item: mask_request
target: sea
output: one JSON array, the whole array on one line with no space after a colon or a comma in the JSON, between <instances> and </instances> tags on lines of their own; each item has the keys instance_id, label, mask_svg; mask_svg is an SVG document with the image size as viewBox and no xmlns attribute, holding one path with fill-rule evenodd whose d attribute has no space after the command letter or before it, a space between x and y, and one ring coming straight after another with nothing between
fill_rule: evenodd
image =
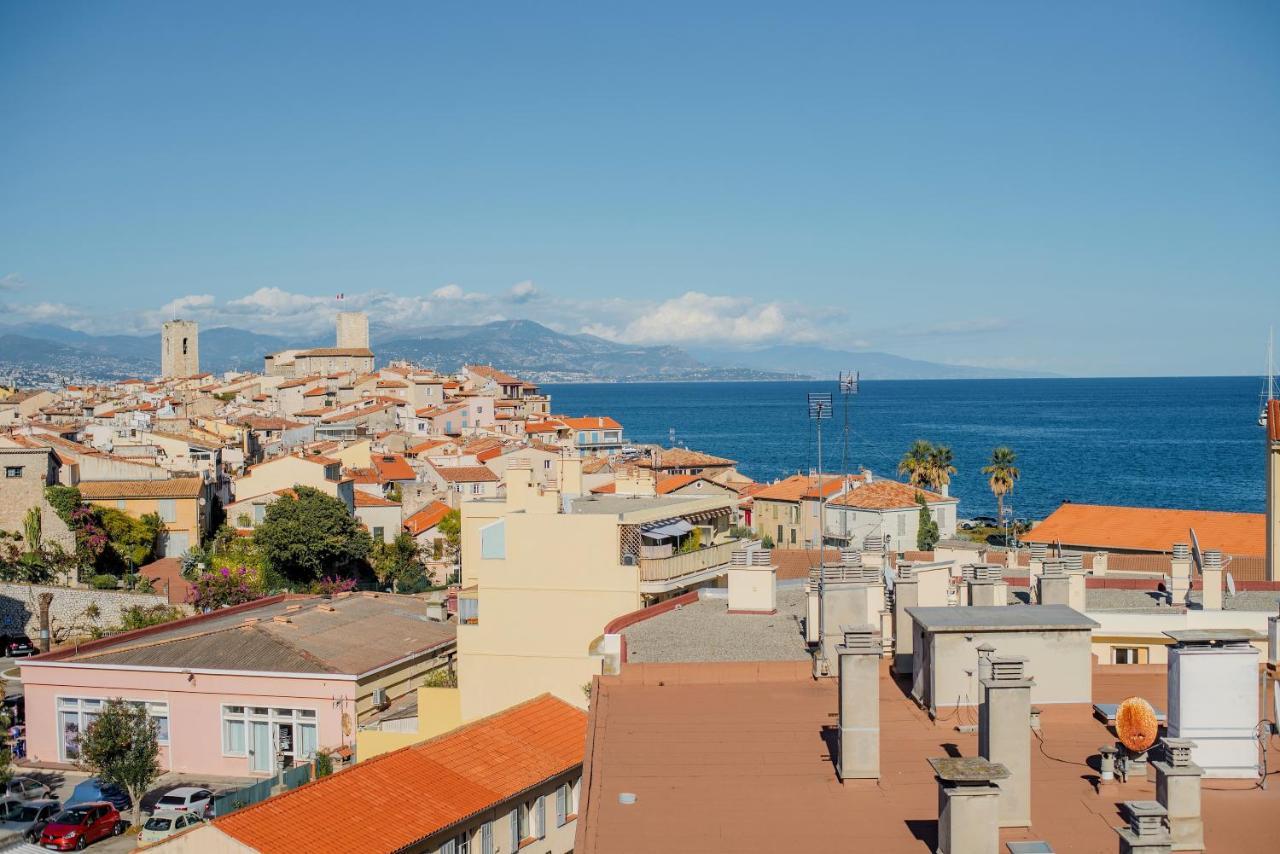
<instances>
[{"instance_id":1,"label":"sea","mask_svg":"<svg viewBox=\"0 0 1280 854\"><path fill-rule=\"evenodd\" d=\"M1016 451L1021 477L1006 501L1018 518L1041 519L1064 502L1261 512L1265 510L1265 430L1257 425L1261 379L1252 377L864 381L846 403L835 381L547 385L554 413L572 416L609 415L621 422L627 442L675 444L737 460L739 470L761 482L818 468L818 432L821 427L822 471L870 469L879 476L897 477L896 464L916 438L951 447L956 470L949 490L960 499L960 518L994 514L996 505L982 470L995 446L1006 445ZM832 395L830 419L811 421L807 404L810 392Z\"/></svg>"}]
</instances>

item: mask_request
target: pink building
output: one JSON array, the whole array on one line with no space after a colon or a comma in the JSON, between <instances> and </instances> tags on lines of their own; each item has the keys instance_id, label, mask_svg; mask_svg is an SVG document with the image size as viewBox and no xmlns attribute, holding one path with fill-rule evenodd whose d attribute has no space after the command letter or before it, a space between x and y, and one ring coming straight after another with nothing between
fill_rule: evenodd
<instances>
[{"instance_id":1,"label":"pink building","mask_svg":"<svg viewBox=\"0 0 1280 854\"><path fill-rule=\"evenodd\" d=\"M452 666L455 649L455 626L427 620L425 601L410 596L360 593L332 597L284 595L49 652L20 662L26 701L28 758L34 762L71 763L77 759L77 736L95 719L106 699L121 698L143 704L159 728L162 765L174 771L227 776L267 775L313 756L316 750L354 747L356 727L396 699L422 686L429 671Z\"/></svg>"}]
</instances>

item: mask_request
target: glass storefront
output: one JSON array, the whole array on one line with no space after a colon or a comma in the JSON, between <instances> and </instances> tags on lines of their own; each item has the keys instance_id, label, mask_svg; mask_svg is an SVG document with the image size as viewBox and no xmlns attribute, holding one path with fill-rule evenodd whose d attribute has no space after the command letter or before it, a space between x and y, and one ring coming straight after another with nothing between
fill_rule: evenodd
<instances>
[{"instance_id":1,"label":"glass storefront","mask_svg":"<svg viewBox=\"0 0 1280 854\"><path fill-rule=\"evenodd\" d=\"M312 709L223 705L222 710L222 751L224 756L247 758L247 770L254 773L273 773L314 758L318 745L317 736L317 711Z\"/></svg>"},{"instance_id":2,"label":"glass storefront","mask_svg":"<svg viewBox=\"0 0 1280 854\"><path fill-rule=\"evenodd\" d=\"M58 697L56 701L59 738L59 754L62 761L73 762L79 758L79 738L99 716L106 701L102 698L70 697ZM159 743L166 746L169 742L169 709L168 702L131 700L130 703L138 707L145 708L150 718L156 723Z\"/></svg>"}]
</instances>

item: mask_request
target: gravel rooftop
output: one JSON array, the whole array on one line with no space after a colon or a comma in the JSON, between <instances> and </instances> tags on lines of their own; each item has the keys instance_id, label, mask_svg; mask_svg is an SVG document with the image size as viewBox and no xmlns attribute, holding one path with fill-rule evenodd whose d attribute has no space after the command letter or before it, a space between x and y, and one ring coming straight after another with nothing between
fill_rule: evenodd
<instances>
[{"instance_id":1,"label":"gravel rooftop","mask_svg":"<svg viewBox=\"0 0 1280 854\"><path fill-rule=\"evenodd\" d=\"M801 618L804 612L805 596L803 590L780 588L777 592L777 614L770 615L728 614L727 598L703 599L669 612L652 617L625 629L628 662L753 661L807 660L809 656L801 632Z\"/></svg>"}]
</instances>

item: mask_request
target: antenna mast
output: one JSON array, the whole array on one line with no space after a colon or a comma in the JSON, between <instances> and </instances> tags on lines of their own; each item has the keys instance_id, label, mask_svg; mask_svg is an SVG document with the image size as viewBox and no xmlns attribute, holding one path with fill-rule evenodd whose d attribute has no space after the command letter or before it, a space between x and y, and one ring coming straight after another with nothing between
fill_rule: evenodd
<instances>
[{"instance_id":1,"label":"antenna mast","mask_svg":"<svg viewBox=\"0 0 1280 854\"><path fill-rule=\"evenodd\" d=\"M843 415L844 419L843 428L842 472L847 478L850 474L850 455L851 433L850 410L851 398L857 394L860 376L859 372L839 372L839 389L843 403Z\"/></svg>"},{"instance_id":2,"label":"antenna mast","mask_svg":"<svg viewBox=\"0 0 1280 854\"><path fill-rule=\"evenodd\" d=\"M819 564L821 564L823 549L825 545L825 495L823 483L822 421L830 419L832 412L832 395L828 392L812 393L807 394L808 413L809 419L815 422L817 433L817 491L819 502Z\"/></svg>"}]
</instances>

